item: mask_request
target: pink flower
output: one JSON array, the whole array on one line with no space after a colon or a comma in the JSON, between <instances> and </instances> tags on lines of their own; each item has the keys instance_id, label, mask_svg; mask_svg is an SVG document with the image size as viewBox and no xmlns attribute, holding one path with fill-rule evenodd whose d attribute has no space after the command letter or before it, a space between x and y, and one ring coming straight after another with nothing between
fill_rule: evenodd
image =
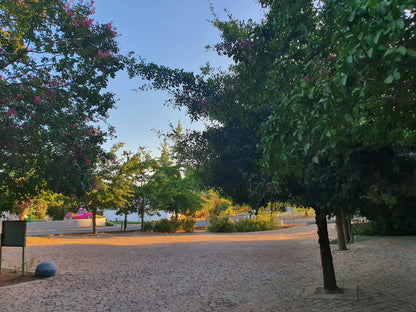
<instances>
[{"instance_id":1,"label":"pink flower","mask_svg":"<svg viewBox=\"0 0 416 312\"><path fill-rule=\"evenodd\" d=\"M249 55L248 61L251 63L252 61L252 55Z\"/></svg>"},{"instance_id":2,"label":"pink flower","mask_svg":"<svg viewBox=\"0 0 416 312\"><path fill-rule=\"evenodd\" d=\"M8 116L11 116L16 114L17 113L16 110L12 109L9 109L8 114Z\"/></svg>"},{"instance_id":3,"label":"pink flower","mask_svg":"<svg viewBox=\"0 0 416 312\"><path fill-rule=\"evenodd\" d=\"M201 101L202 106L203 105L205 105L209 102L208 101L204 99L204 100Z\"/></svg>"},{"instance_id":4,"label":"pink flower","mask_svg":"<svg viewBox=\"0 0 416 312\"><path fill-rule=\"evenodd\" d=\"M310 78L307 76L305 76L304 79L306 82L310 81Z\"/></svg>"},{"instance_id":5,"label":"pink flower","mask_svg":"<svg viewBox=\"0 0 416 312\"><path fill-rule=\"evenodd\" d=\"M74 158L72 161L73 164L76 164L77 162L76 158L75 160Z\"/></svg>"},{"instance_id":6,"label":"pink flower","mask_svg":"<svg viewBox=\"0 0 416 312\"><path fill-rule=\"evenodd\" d=\"M93 23L93 19L91 19L85 18L83 22L83 26L84 28L88 28L91 27L92 23Z\"/></svg>"},{"instance_id":7,"label":"pink flower","mask_svg":"<svg viewBox=\"0 0 416 312\"><path fill-rule=\"evenodd\" d=\"M335 60L335 58L333 54L329 54L329 57L328 55L327 60L331 62Z\"/></svg>"},{"instance_id":8,"label":"pink flower","mask_svg":"<svg viewBox=\"0 0 416 312\"><path fill-rule=\"evenodd\" d=\"M21 94L15 94L14 96L16 99L20 99L21 98Z\"/></svg>"},{"instance_id":9,"label":"pink flower","mask_svg":"<svg viewBox=\"0 0 416 312\"><path fill-rule=\"evenodd\" d=\"M98 55L100 58L111 57L115 57L109 52L104 52L100 50L98 51Z\"/></svg>"},{"instance_id":10,"label":"pink flower","mask_svg":"<svg viewBox=\"0 0 416 312\"><path fill-rule=\"evenodd\" d=\"M130 57L136 53L134 51L130 51L129 53L129 57Z\"/></svg>"},{"instance_id":11,"label":"pink flower","mask_svg":"<svg viewBox=\"0 0 416 312\"><path fill-rule=\"evenodd\" d=\"M39 104L41 100L40 96L35 96L34 102L35 104Z\"/></svg>"}]
</instances>

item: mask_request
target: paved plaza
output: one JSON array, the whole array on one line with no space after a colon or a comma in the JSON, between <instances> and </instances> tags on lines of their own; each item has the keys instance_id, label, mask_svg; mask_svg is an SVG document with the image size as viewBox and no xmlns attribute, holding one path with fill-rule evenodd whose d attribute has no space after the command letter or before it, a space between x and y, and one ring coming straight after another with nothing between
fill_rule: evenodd
<instances>
[{"instance_id":1,"label":"paved plaza","mask_svg":"<svg viewBox=\"0 0 416 312\"><path fill-rule=\"evenodd\" d=\"M45 261L53 261L58 267L57 275L52 278L0 288L0 311L144 311L234 311L238 312L253 311L259 312L274 311L416 311L416 237L375 237L350 245L348 251L337 251L337 245L332 245L334 261L338 285L348 290L348 295L319 295L309 291L323 285L316 225L304 225L267 232L219 234L209 233L198 233L158 234L134 232L122 233L101 233L97 235L71 235L47 237L29 237L26 258L36 264ZM21 248L7 248L3 249L3 267L15 267L21 264Z\"/></svg>"}]
</instances>

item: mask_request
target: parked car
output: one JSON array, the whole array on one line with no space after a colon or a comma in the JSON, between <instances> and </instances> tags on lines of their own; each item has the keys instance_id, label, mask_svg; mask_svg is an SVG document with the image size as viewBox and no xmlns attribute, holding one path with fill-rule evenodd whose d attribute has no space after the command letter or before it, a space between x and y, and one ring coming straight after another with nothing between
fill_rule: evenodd
<instances>
[{"instance_id":1,"label":"parked car","mask_svg":"<svg viewBox=\"0 0 416 312\"><path fill-rule=\"evenodd\" d=\"M91 212L87 212L87 210L83 208L79 208L77 212L77 213L68 212L65 217L65 219L91 219L93 216Z\"/></svg>"}]
</instances>

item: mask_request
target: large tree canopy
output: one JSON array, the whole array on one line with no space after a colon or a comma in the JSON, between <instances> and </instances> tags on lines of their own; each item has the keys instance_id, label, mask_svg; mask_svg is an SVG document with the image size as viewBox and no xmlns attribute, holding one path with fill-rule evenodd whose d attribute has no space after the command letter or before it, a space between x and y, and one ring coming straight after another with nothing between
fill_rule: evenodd
<instances>
[{"instance_id":1,"label":"large tree canopy","mask_svg":"<svg viewBox=\"0 0 416 312\"><path fill-rule=\"evenodd\" d=\"M106 119L108 110L113 107L115 100L112 94L106 91L108 79L114 77L116 72L124 67L123 57L118 54L119 50L115 38L116 34L111 23L101 24L93 20L93 3L84 5L82 1L52 0L45 1L31 0L22 1L12 0L0 0L0 162L1 200L4 204L7 199L20 198L37 193L41 189L48 189L68 195L81 195L92 187L92 169L96 161L104 154L100 146L113 129L103 129L97 126L97 122Z\"/></svg>"},{"instance_id":2,"label":"large tree canopy","mask_svg":"<svg viewBox=\"0 0 416 312\"><path fill-rule=\"evenodd\" d=\"M265 176L271 175L279 194L315 208L320 241L325 289L333 290L337 289L326 227L326 216L336 210L338 206L358 203L361 198L374 193L374 183L369 179L358 188L354 185L368 166L356 161L374 152L393 156L383 151L400 142L407 148L415 145L415 61L415 1L403 0L383 1L365 0L343 1L317 1L303 0L291 1L259 0L267 10L266 18L259 23L231 20L225 21L214 20L214 25L221 31L222 41L215 46L219 54L227 55L236 62L227 74L196 75L151 64L137 64L130 72L149 79L155 88L167 89L171 92L174 105L185 107L193 118L207 117L219 123L218 133L225 132L234 117L243 125L256 129L261 125L259 151L261 155ZM407 164L415 164L413 153L406 149L399 157L407 156ZM265 112L261 118L253 119L254 113ZM380 194L380 198L388 198L387 194Z\"/></svg>"}]
</instances>

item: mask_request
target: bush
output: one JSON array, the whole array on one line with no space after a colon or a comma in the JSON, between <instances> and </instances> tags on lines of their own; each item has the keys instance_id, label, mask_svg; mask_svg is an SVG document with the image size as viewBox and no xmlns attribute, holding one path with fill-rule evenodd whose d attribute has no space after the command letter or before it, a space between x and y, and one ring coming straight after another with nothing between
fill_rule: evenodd
<instances>
[{"instance_id":1,"label":"bush","mask_svg":"<svg viewBox=\"0 0 416 312\"><path fill-rule=\"evenodd\" d=\"M153 223L153 230L154 232L169 233L174 233L178 231L182 223L175 220L162 219Z\"/></svg>"},{"instance_id":2,"label":"bush","mask_svg":"<svg viewBox=\"0 0 416 312\"><path fill-rule=\"evenodd\" d=\"M63 220L68 212L73 212L74 209L72 207L64 206L57 206L50 205L47 209L47 214L54 220Z\"/></svg>"},{"instance_id":3,"label":"bush","mask_svg":"<svg viewBox=\"0 0 416 312\"><path fill-rule=\"evenodd\" d=\"M235 227L238 233L239 232L245 232L260 231L260 229L259 224L256 223L255 218L253 218L251 219L247 217L239 219L236 223L235 221Z\"/></svg>"},{"instance_id":4,"label":"bush","mask_svg":"<svg viewBox=\"0 0 416 312\"><path fill-rule=\"evenodd\" d=\"M181 221L181 226L185 232L190 233L194 232L194 231L196 227L196 221L190 218L188 218Z\"/></svg>"},{"instance_id":5,"label":"bush","mask_svg":"<svg viewBox=\"0 0 416 312\"><path fill-rule=\"evenodd\" d=\"M105 224L105 226L114 226L114 224L112 222L108 221L106 221Z\"/></svg>"},{"instance_id":6,"label":"bush","mask_svg":"<svg viewBox=\"0 0 416 312\"><path fill-rule=\"evenodd\" d=\"M373 222L358 222L360 223L356 223L352 224L351 233L351 235L379 235L377 227Z\"/></svg>"},{"instance_id":7,"label":"bush","mask_svg":"<svg viewBox=\"0 0 416 312\"><path fill-rule=\"evenodd\" d=\"M201 194L202 204L200 209L193 214L193 217L198 218L206 218L212 215L234 215L238 211L246 210L245 206L241 207L237 206L234 206L231 200L224 198L222 198L218 192L211 189L206 191Z\"/></svg>"},{"instance_id":8,"label":"bush","mask_svg":"<svg viewBox=\"0 0 416 312\"><path fill-rule=\"evenodd\" d=\"M143 231L148 232L154 231L153 230L153 228L154 222L150 221L145 221L143 227Z\"/></svg>"},{"instance_id":9,"label":"bush","mask_svg":"<svg viewBox=\"0 0 416 312\"><path fill-rule=\"evenodd\" d=\"M233 222L229 217L225 217L219 218L215 215L210 218L210 224L212 224L208 227L208 231L213 232L231 232L235 231L235 226Z\"/></svg>"},{"instance_id":10,"label":"bush","mask_svg":"<svg viewBox=\"0 0 416 312\"><path fill-rule=\"evenodd\" d=\"M235 222L235 226L237 231L240 232L263 231L277 229L280 227L274 222L274 214L265 213L263 212L258 215L251 218L242 218Z\"/></svg>"}]
</instances>

